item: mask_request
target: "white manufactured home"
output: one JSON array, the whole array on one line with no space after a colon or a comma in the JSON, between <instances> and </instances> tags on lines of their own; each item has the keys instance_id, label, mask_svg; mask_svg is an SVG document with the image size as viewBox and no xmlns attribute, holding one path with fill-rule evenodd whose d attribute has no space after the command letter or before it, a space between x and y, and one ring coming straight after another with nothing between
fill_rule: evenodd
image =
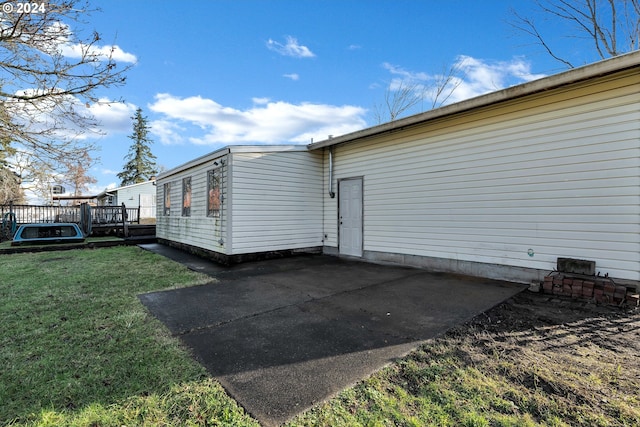
<instances>
[{"instance_id":1,"label":"white manufactured home","mask_svg":"<svg viewBox=\"0 0 640 427\"><path fill-rule=\"evenodd\" d=\"M98 206L119 206L124 203L127 208L140 208L139 219L155 218L156 214L156 182L155 177L147 181L111 189L105 190L96 196Z\"/></svg>"},{"instance_id":2,"label":"white manufactured home","mask_svg":"<svg viewBox=\"0 0 640 427\"><path fill-rule=\"evenodd\" d=\"M159 175L157 183L157 207L156 233L159 241L206 255L225 263L240 261L248 257L263 256L319 248L322 240L322 151L312 153L304 146L229 146Z\"/></svg>"},{"instance_id":3,"label":"white manufactured home","mask_svg":"<svg viewBox=\"0 0 640 427\"><path fill-rule=\"evenodd\" d=\"M158 177L158 236L161 241L201 250L232 262L252 254L259 256L281 251L320 250L327 253L524 282L538 280L555 268L558 257L594 260L600 274L635 283L640 282L640 51L377 126L302 147L290 146L228 147L167 172Z\"/></svg>"}]
</instances>

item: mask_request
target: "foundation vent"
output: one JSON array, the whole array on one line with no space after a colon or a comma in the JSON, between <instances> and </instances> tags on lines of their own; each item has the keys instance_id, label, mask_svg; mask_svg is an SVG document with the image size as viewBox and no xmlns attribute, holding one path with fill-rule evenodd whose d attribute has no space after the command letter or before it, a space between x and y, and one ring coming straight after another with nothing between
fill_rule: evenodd
<instances>
[{"instance_id":1,"label":"foundation vent","mask_svg":"<svg viewBox=\"0 0 640 427\"><path fill-rule=\"evenodd\" d=\"M595 265L596 266L595 261L577 259L569 258L557 258L557 271L562 273L577 274L590 276L594 276L596 273Z\"/></svg>"}]
</instances>

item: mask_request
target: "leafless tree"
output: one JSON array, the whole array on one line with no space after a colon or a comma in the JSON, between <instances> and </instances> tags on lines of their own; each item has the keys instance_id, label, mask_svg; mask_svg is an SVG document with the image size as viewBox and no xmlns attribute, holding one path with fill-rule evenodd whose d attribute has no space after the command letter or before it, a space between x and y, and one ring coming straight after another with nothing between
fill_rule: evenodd
<instances>
[{"instance_id":1,"label":"leafless tree","mask_svg":"<svg viewBox=\"0 0 640 427\"><path fill-rule=\"evenodd\" d=\"M443 67L441 72L432 76L422 74L416 75L409 73L401 80L395 79L386 87L384 102L374 105L373 112L374 119L378 124L395 120L418 106L420 112L425 111L425 103L429 104L430 109L437 108L446 103L462 80L463 64L459 61L452 65Z\"/></svg>"},{"instance_id":2,"label":"leafless tree","mask_svg":"<svg viewBox=\"0 0 640 427\"><path fill-rule=\"evenodd\" d=\"M6 158L10 168L17 172L16 162L11 159L18 155L22 162L19 168L23 179L29 180L43 170L58 170L66 159L76 158L96 148L86 134L96 129L97 122L85 107L98 101L97 90L122 85L125 80L124 73L130 66L119 66L114 57L114 48L104 48L98 44L101 39L97 32L86 38L80 36L84 18L92 12L88 2L80 0L50 0L42 3L32 3L40 6L37 10L17 10L18 3L1 1L0 24L0 141L2 150L12 149L14 156Z\"/></svg>"},{"instance_id":3,"label":"leafless tree","mask_svg":"<svg viewBox=\"0 0 640 427\"><path fill-rule=\"evenodd\" d=\"M431 101L431 109L434 109L446 104L449 99L462 82L463 72L465 64L464 60L460 60L450 66L443 66L442 71L435 76L428 95L428 97Z\"/></svg>"},{"instance_id":4,"label":"leafless tree","mask_svg":"<svg viewBox=\"0 0 640 427\"><path fill-rule=\"evenodd\" d=\"M586 39L593 46L593 50L600 60L640 49L640 0L535 0L538 11L544 18L555 22L569 24L571 33L566 36L578 39ZM569 68L574 68L574 61L566 54L560 51L558 46L554 46L550 36L543 31L536 18L512 10L511 25L535 40L537 44L541 45L546 53Z\"/></svg>"},{"instance_id":5,"label":"leafless tree","mask_svg":"<svg viewBox=\"0 0 640 427\"><path fill-rule=\"evenodd\" d=\"M65 160L63 163L66 169L63 173L63 177L60 181L63 183L68 184L72 190L72 195L76 196L80 196L87 190L89 185L97 182L97 180L89 174L89 169L96 163L96 159L93 159L89 153L85 152L79 157Z\"/></svg>"},{"instance_id":6,"label":"leafless tree","mask_svg":"<svg viewBox=\"0 0 640 427\"><path fill-rule=\"evenodd\" d=\"M402 81L393 88L389 85L385 90L384 102L380 104L375 104L373 112L374 116L374 120L378 123L382 123L395 120L406 111L421 103L424 98L424 91L421 84L414 82L407 83Z\"/></svg>"},{"instance_id":7,"label":"leafless tree","mask_svg":"<svg viewBox=\"0 0 640 427\"><path fill-rule=\"evenodd\" d=\"M51 201L51 195L52 185L61 180L62 176L47 164L43 164L38 167L31 163L32 157L28 154L18 151L12 157L12 162L11 167L6 169L21 179L21 189L28 191L42 200ZM21 177L27 177L25 180Z\"/></svg>"},{"instance_id":8,"label":"leafless tree","mask_svg":"<svg viewBox=\"0 0 640 427\"><path fill-rule=\"evenodd\" d=\"M20 186L20 178L14 172L7 168L0 168L0 205L5 205L11 202L19 204L24 202L24 192Z\"/></svg>"}]
</instances>

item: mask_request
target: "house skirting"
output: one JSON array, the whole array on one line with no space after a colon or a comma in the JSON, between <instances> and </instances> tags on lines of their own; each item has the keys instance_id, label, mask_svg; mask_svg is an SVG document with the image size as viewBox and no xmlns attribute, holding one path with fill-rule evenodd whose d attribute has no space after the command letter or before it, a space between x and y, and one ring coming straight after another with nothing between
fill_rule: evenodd
<instances>
[{"instance_id":1,"label":"house skirting","mask_svg":"<svg viewBox=\"0 0 640 427\"><path fill-rule=\"evenodd\" d=\"M209 250L191 245L161 238L158 238L158 243L179 249L186 252L199 256L203 258L212 260L224 266L229 266L240 263L252 261L256 261L281 258L303 254L316 253L322 253L322 247L314 247L295 249L279 250L260 252L237 254L231 255Z\"/></svg>"},{"instance_id":2,"label":"house skirting","mask_svg":"<svg viewBox=\"0 0 640 427\"><path fill-rule=\"evenodd\" d=\"M550 271L523 267L450 259L424 256L364 250L362 259L377 263L387 263L403 265L434 271L454 273L527 284L537 283L542 284ZM616 284L624 286L634 286L640 291L640 281L613 278ZM324 246L323 254L340 256L338 248Z\"/></svg>"}]
</instances>

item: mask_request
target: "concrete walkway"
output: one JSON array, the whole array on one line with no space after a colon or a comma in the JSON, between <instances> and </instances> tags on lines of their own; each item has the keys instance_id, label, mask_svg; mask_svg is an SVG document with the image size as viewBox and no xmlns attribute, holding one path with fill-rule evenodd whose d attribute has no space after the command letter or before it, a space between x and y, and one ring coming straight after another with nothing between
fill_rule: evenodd
<instances>
[{"instance_id":1,"label":"concrete walkway","mask_svg":"<svg viewBox=\"0 0 640 427\"><path fill-rule=\"evenodd\" d=\"M153 244L141 246L217 278L217 283L140 295L141 302L194 352L195 356L241 405L265 426L279 425L306 409L328 398L416 348L421 342L434 337L507 299L526 287L517 284L427 271L399 266L385 266L334 257L314 255L242 264L227 268L161 245Z\"/></svg>"}]
</instances>

